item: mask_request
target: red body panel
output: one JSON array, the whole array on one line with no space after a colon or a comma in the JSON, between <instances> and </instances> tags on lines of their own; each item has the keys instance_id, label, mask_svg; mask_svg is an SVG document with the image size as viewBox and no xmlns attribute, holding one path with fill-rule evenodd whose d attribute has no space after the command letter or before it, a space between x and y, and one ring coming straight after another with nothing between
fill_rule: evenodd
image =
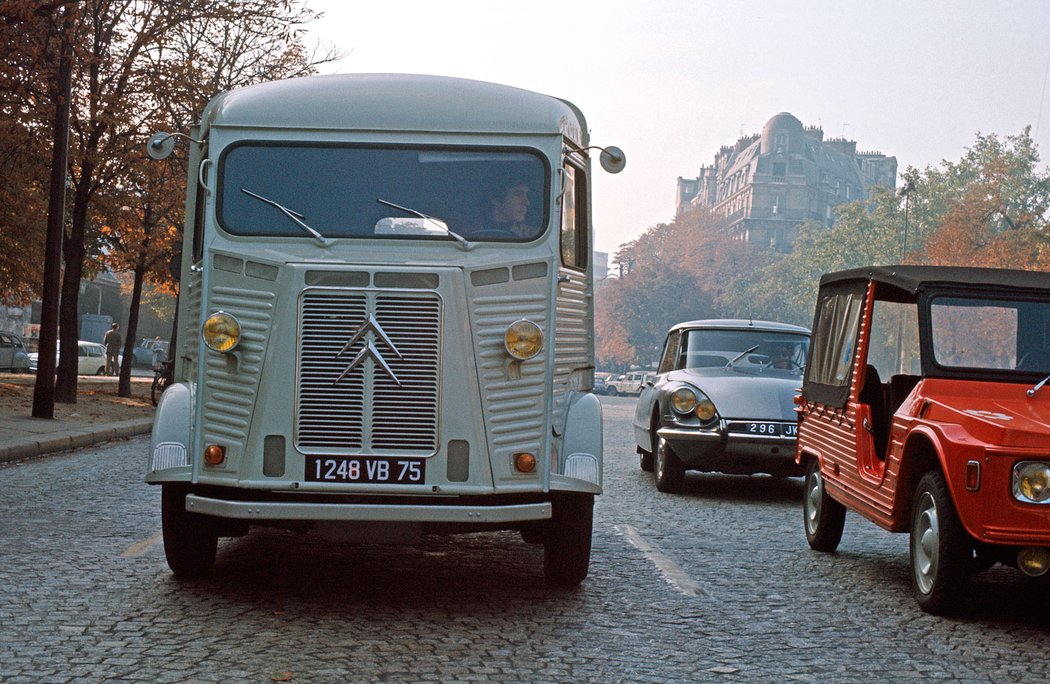
<instances>
[{"instance_id":1,"label":"red body panel","mask_svg":"<svg viewBox=\"0 0 1050 684\"><path fill-rule=\"evenodd\" d=\"M942 468L963 526L974 539L991 544L1050 546L1050 506L1018 502L1012 495L1012 469L1017 462L1027 460L1050 460L1050 388L1045 388L1030 398L1025 394L1029 386L1012 383L927 379L920 382L893 415L886 458L866 459L865 454L873 449L870 433L862 426L869 407L856 401L860 373L855 367L849 402L843 410L806 402L801 407L796 459L818 458L829 495L889 531L907 531L913 480L900 487L902 471L910 467L909 459L915 458L920 439L931 445ZM966 466L971 460L980 464L980 486L974 491L966 490Z\"/></svg>"}]
</instances>

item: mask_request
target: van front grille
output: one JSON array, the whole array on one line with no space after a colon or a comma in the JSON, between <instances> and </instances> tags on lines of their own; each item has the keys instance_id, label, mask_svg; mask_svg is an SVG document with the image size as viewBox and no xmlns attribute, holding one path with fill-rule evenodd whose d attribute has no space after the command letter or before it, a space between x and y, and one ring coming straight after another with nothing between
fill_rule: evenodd
<instances>
[{"instance_id":1,"label":"van front grille","mask_svg":"<svg viewBox=\"0 0 1050 684\"><path fill-rule=\"evenodd\" d=\"M441 321L441 299L433 292L317 289L306 289L300 302L300 345L298 367L296 445L301 451L339 453L408 453L428 456L437 450Z\"/></svg>"}]
</instances>

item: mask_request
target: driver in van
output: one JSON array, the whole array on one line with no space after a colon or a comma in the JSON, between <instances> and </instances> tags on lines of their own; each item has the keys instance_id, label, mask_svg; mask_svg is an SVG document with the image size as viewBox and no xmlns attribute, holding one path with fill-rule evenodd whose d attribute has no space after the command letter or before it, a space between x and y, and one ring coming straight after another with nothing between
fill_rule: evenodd
<instances>
[{"instance_id":1,"label":"driver in van","mask_svg":"<svg viewBox=\"0 0 1050 684\"><path fill-rule=\"evenodd\" d=\"M530 205L529 195L529 186L523 181L516 181L509 184L492 185L486 189L485 199L487 210L486 231L492 231L519 238L532 237L536 230L525 223L527 212Z\"/></svg>"}]
</instances>

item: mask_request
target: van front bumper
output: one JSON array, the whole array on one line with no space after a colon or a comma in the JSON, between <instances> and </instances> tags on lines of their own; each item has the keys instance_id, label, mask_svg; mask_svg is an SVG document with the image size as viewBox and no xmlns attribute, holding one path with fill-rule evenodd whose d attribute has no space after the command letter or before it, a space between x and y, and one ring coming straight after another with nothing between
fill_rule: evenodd
<instances>
[{"instance_id":1,"label":"van front bumper","mask_svg":"<svg viewBox=\"0 0 1050 684\"><path fill-rule=\"evenodd\" d=\"M251 520L342 521L430 522L439 523L497 524L550 519L552 515L552 506L550 502L489 506L400 504L330 503L300 502L251 502L226 500L189 493L186 497L186 509L191 512L223 518Z\"/></svg>"}]
</instances>

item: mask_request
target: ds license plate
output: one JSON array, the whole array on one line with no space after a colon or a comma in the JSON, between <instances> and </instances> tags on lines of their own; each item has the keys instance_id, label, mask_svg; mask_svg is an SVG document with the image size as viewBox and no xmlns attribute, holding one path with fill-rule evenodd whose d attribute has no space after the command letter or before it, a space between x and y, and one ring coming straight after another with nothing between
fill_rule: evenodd
<instances>
[{"instance_id":1,"label":"ds license plate","mask_svg":"<svg viewBox=\"0 0 1050 684\"><path fill-rule=\"evenodd\" d=\"M426 459L419 458L318 456L310 455L306 457L305 481L312 482L365 483L386 484L425 484Z\"/></svg>"},{"instance_id":2,"label":"ds license plate","mask_svg":"<svg viewBox=\"0 0 1050 684\"><path fill-rule=\"evenodd\" d=\"M793 437L797 437L797 424L790 423L786 424L780 423L756 422L747 422L741 424L736 431L751 435L774 436Z\"/></svg>"}]
</instances>

